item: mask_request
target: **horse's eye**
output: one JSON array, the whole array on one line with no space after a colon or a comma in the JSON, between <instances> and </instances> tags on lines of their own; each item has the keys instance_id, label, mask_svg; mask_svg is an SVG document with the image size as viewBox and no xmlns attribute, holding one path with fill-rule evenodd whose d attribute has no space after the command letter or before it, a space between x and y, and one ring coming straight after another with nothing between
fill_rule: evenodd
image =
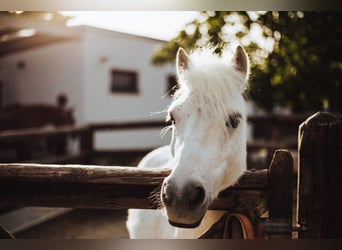
<instances>
[{"instance_id":1,"label":"horse's eye","mask_svg":"<svg viewBox=\"0 0 342 250\"><path fill-rule=\"evenodd\" d=\"M242 117L243 116L239 113L232 113L229 117L226 123L227 128L228 127L237 128L239 124Z\"/></svg>"},{"instance_id":2,"label":"horse's eye","mask_svg":"<svg viewBox=\"0 0 342 250\"><path fill-rule=\"evenodd\" d=\"M173 115L171 114L173 113L169 113L167 120L167 122L171 124L172 125L176 124L175 123L175 120Z\"/></svg>"},{"instance_id":3,"label":"horse's eye","mask_svg":"<svg viewBox=\"0 0 342 250\"><path fill-rule=\"evenodd\" d=\"M173 115L171 113L170 116L170 120L173 126L175 123L175 119Z\"/></svg>"}]
</instances>

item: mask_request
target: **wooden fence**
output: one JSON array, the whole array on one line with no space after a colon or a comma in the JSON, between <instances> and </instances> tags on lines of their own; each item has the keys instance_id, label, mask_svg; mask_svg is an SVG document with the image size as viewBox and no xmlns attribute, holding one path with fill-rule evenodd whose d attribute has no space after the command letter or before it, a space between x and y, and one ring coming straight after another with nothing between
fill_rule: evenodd
<instances>
[{"instance_id":1,"label":"wooden fence","mask_svg":"<svg viewBox=\"0 0 342 250\"><path fill-rule=\"evenodd\" d=\"M298 171L294 171L292 156L287 150L277 150L273 156L269 169L259 170L249 170L244 174L236 185L221 192L219 196L211 205L209 209L232 210L243 208L262 218L264 229L269 238L283 237L288 238L337 238L342 237L342 214L342 204L339 193L342 187L340 179L342 172L342 123L334 116L328 113L319 112L309 118L300 126L298 140L298 150L299 156ZM118 209L127 208L157 208L159 204L153 199L163 180L169 173L168 169L158 170L137 169L133 167L79 165L67 165L35 164L0 164L0 200L2 205L33 206L54 206L80 208ZM89 130L80 130L73 133L87 133L87 139L83 139L82 146L87 153L93 153L92 134Z\"/></svg>"},{"instance_id":2,"label":"wooden fence","mask_svg":"<svg viewBox=\"0 0 342 250\"><path fill-rule=\"evenodd\" d=\"M86 163L99 154L109 155L114 152L105 152L97 151L94 146L94 137L96 132L103 131L133 130L142 129L163 128L166 124L162 121L148 121L144 122L135 122L113 123L100 123L83 126L61 126L57 128L48 128L44 129L38 128L23 129L17 130L0 131L0 144L2 148L7 147L11 147L15 149L17 145L30 147L30 143L34 141L66 137L79 138L80 144L79 152L75 154L59 155L55 155L44 158L38 158L26 160L24 162L54 163ZM152 149L145 149L142 151L147 151Z\"/></svg>"},{"instance_id":3,"label":"wooden fence","mask_svg":"<svg viewBox=\"0 0 342 250\"><path fill-rule=\"evenodd\" d=\"M2 148L10 148L17 151L19 145L19 150L32 148L32 143L41 140L57 139L62 137L67 138L79 139L80 144L78 152L73 154L56 155L50 154L51 155L41 157L40 155L22 160L17 157L10 161L15 162L56 163L60 164L69 163L79 163L86 164L90 162L96 162L96 157L106 158L115 157L125 154L134 154L141 156L145 154L153 148L135 149L123 151L117 150L109 150L105 151L96 149L94 143L95 133L103 131L115 131L162 128L167 124L163 121L146 121L142 122L132 121L133 122L110 123L99 123L82 126L61 126L57 128L35 128L6 131L0 131L0 153ZM276 135L281 132L281 127L288 126L292 127L298 123L299 126L301 117L304 121L304 115L291 116L275 115L267 115L265 116L252 116L248 119L249 124L252 124L256 132L254 135L258 138L248 143L248 151L253 152L262 149L267 150L267 161L269 162L272 158L274 151L279 148L293 149L297 149L297 143L295 139L285 140ZM294 131L290 132L293 137ZM258 139L261 137L268 139ZM254 165L253 168L259 168Z\"/></svg>"}]
</instances>

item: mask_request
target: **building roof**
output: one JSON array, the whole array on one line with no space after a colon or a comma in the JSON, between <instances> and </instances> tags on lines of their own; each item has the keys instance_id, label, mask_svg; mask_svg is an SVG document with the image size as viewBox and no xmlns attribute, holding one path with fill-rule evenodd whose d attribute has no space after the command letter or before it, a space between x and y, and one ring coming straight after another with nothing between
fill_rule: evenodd
<instances>
[{"instance_id":1,"label":"building roof","mask_svg":"<svg viewBox=\"0 0 342 250\"><path fill-rule=\"evenodd\" d=\"M154 42L166 42L163 40L156 39L137 35L114 31L87 26L82 26L68 27L63 24L50 21L40 21L23 18L16 18L5 16L0 16L0 57L21 51L49 44L66 41L81 39L85 32L90 32L98 34L124 38L142 39Z\"/></svg>"},{"instance_id":2,"label":"building roof","mask_svg":"<svg viewBox=\"0 0 342 250\"><path fill-rule=\"evenodd\" d=\"M75 29L76 29L82 32L86 32L86 31L94 33L101 35L105 35L115 37L119 37L132 39L138 39L150 41L155 42L164 43L168 41L160 39L149 37L143 36L135 34L128 33L117 31L105 29L84 25L79 25L81 26L76 26L72 28Z\"/></svg>"}]
</instances>

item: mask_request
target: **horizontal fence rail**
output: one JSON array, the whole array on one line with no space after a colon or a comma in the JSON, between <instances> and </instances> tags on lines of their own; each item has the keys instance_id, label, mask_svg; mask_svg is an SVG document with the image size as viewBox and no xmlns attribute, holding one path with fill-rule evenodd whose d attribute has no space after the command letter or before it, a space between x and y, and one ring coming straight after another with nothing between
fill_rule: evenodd
<instances>
[{"instance_id":1,"label":"horizontal fence rail","mask_svg":"<svg viewBox=\"0 0 342 250\"><path fill-rule=\"evenodd\" d=\"M25 141L29 141L33 139L37 139L54 137L60 135L80 135L84 133L89 130L88 126L61 126L57 127L37 128L35 128L8 130L0 131L0 143L16 142Z\"/></svg>"},{"instance_id":2,"label":"horizontal fence rail","mask_svg":"<svg viewBox=\"0 0 342 250\"><path fill-rule=\"evenodd\" d=\"M61 207L117 209L140 208L157 208L160 204L156 201L160 187L164 178L169 175L170 170L140 169L133 167L77 165L26 164L0 164L0 200L3 205L38 206L56 206ZM237 206L236 201L246 202L246 197L249 203L259 203L264 200L263 204L260 209L260 213L265 210L266 202L266 198L265 191L268 185L268 170L261 170L257 171L247 171L241 179L238 184L224 191L216 201L212 204L211 209L225 209L230 206Z\"/></svg>"},{"instance_id":3,"label":"horizontal fence rail","mask_svg":"<svg viewBox=\"0 0 342 250\"><path fill-rule=\"evenodd\" d=\"M119 122L95 123L82 126L66 126L33 128L12 130L0 131L0 149L8 147L10 148L29 151L31 142L37 140L52 139L60 137L78 138L80 142L79 152L75 154L65 155L58 155L49 157L26 159L25 160L19 159L20 162L56 163L62 164L67 163L87 163L88 161L101 154L104 155L103 152L94 148L95 132L108 131L136 130L162 128L168 124L164 121L160 120L153 120L151 121L141 121ZM273 153L276 149L283 148L293 149L297 147L296 141L287 142L277 141L253 141L247 143L248 150L268 149L268 160L271 160ZM264 117L249 117L249 120L256 122L261 119L262 120L267 118ZM110 156L111 153L119 152L117 151L110 151L104 156ZM135 148L130 151L140 151Z\"/></svg>"},{"instance_id":4,"label":"horizontal fence rail","mask_svg":"<svg viewBox=\"0 0 342 250\"><path fill-rule=\"evenodd\" d=\"M154 121L141 121L121 122L114 122L102 123L90 124L88 125L90 129L94 131L107 130L121 130L140 129L157 128L161 128L167 125L169 125L164 121L156 120Z\"/></svg>"}]
</instances>

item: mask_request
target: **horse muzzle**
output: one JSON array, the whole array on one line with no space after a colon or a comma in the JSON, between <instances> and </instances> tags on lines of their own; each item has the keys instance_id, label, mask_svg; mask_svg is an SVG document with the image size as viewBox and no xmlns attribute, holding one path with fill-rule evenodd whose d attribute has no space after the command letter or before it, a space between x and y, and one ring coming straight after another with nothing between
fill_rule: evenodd
<instances>
[{"instance_id":1,"label":"horse muzzle","mask_svg":"<svg viewBox=\"0 0 342 250\"><path fill-rule=\"evenodd\" d=\"M161 194L161 198L163 203L165 207L168 218L170 224L177 227L188 228L194 228L199 226L207 210L209 203L204 187L198 182L192 181L180 187L174 182L170 179L166 178L164 182L162 187Z\"/></svg>"}]
</instances>

